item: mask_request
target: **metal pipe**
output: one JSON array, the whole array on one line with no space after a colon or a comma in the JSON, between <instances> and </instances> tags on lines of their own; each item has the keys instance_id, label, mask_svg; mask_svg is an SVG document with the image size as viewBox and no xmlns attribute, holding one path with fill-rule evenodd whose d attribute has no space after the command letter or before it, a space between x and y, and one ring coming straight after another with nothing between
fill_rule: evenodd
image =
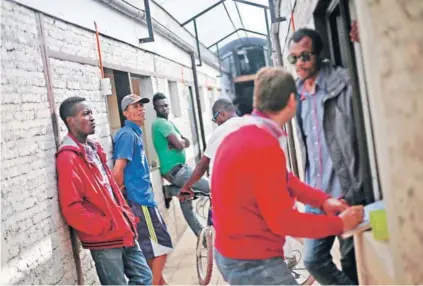
<instances>
[{"instance_id":1,"label":"metal pipe","mask_svg":"<svg viewBox=\"0 0 423 286\"><path fill-rule=\"evenodd\" d=\"M212 44L207 47L209 49L219 43L231 36L239 31L243 31L259 35L266 37L266 34L265 34L258 32L247 29L239 28L222 38L216 42Z\"/></svg>"},{"instance_id":2,"label":"metal pipe","mask_svg":"<svg viewBox=\"0 0 423 286\"><path fill-rule=\"evenodd\" d=\"M253 6L257 7L262 8L268 9L270 7L256 3L251 2L243 0L234 0L232 1L237 2Z\"/></svg>"},{"instance_id":3,"label":"metal pipe","mask_svg":"<svg viewBox=\"0 0 423 286\"><path fill-rule=\"evenodd\" d=\"M181 26L185 26L188 23L192 21L206 13L214 8L219 5L225 2L225 0L222 0L218 2L207 8L201 12L192 17L181 24Z\"/></svg>"},{"instance_id":4,"label":"metal pipe","mask_svg":"<svg viewBox=\"0 0 423 286\"><path fill-rule=\"evenodd\" d=\"M268 50L268 61L269 65L272 65L272 47L270 35L270 31L268 18L267 11L266 9L263 9L265 17L266 28L267 34Z\"/></svg>"},{"instance_id":5,"label":"metal pipe","mask_svg":"<svg viewBox=\"0 0 423 286\"><path fill-rule=\"evenodd\" d=\"M125 15L132 18L141 23L147 24L145 12L139 9L120 0L97 0L109 6L114 9L119 11ZM197 53L196 48L182 39L177 35L172 32L152 18L152 26L155 31L169 40L173 43L187 52L194 52L195 56ZM218 69L219 67L215 59L209 57L214 55L210 51L210 55L203 56L203 62L207 63L211 67ZM224 73L228 73L225 69Z\"/></svg>"},{"instance_id":6,"label":"metal pipe","mask_svg":"<svg viewBox=\"0 0 423 286\"><path fill-rule=\"evenodd\" d=\"M45 80L46 80L47 96L48 103L52 126L55 143L56 150L58 150L60 146L59 127L57 115L55 111L56 109L55 98L54 98L50 65L47 45L46 42L45 31L41 14L37 12L36 15L36 24L38 32L38 37ZM73 256L77 278L78 285L84 285L84 281L83 274L81 258L79 254L79 246L77 236L75 230L70 226L68 226L70 234L70 238Z\"/></svg>"},{"instance_id":7,"label":"metal pipe","mask_svg":"<svg viewBox=\"0 0 423 286\"><path fill-rule=\"evenodd\" d=\"M200 44L199 38L198 36L197 23L196 19L193 20L194 25L195 35L197 47L197 51L199 60L199 62L198 66L202 66L202 61L201 57Z\"/></svg>"},{"instance_id":8,"label":"metal pipe","mask_svg":"<svg viewBox=\"0 0 423 286\"><path fill-rule=\"evenodd\" d=\"M149 0L144 0L145 12L145 16L147 24L148 32L149 36L148 37L139 39L140 44L141 43L154 42L154 34L152 24L151 15L150 11Z\"/></svg>"},{"instance_id":9,"label":"metal pipe","mask_svg":"<svg viewBox=\"0 0 423 286\"><path fill-rule=\"evenodd\" d=\"M202 142L203 142L203 151L205 151L206 147L206 142L204 126L203 121L200 97L198 81L196 65L194 52L190 52L191 61L193 76L194 87L196 96L197 106L199 118L200 129Z\"/></svg>"},{"instance_id":10,"label":"metal pipe","mask_svg":"<svg viewBox=\"0 0 423 286\"><path fill-rule=\"evenodd\" d=\"M219 46L220 45L216 44L217 54L219 62L219 68L220 66L219 71L219 76L217 77L221 77L222 75L222 69L221 64L220 53Z\"/></svg>"}]
</instances>

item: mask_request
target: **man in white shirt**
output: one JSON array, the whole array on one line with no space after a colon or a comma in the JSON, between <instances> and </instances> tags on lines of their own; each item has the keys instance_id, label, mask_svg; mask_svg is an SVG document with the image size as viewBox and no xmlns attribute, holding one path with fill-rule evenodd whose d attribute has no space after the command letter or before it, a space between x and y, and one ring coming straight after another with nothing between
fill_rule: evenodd
<instances>
[{"instance_id":1,"label":"man in white shirt","mask_svg":"<svg viewBox=\"0 0 423 286\"><path fill-rule=\"evenodd\" d=\"M213 116L212 121L216 123L219 127L214 130L202 157L193 172L191 176L180 191L180 199L183 200L193 195L191 189L194 184L202 177L210 166L212 166L214 156L220 144L227 134L237 128L236 126L240 125L241 119L236 112L236 108L231 101L225 98L217 99L212 108L212 112Z\"/></svg>"}]
</instances>

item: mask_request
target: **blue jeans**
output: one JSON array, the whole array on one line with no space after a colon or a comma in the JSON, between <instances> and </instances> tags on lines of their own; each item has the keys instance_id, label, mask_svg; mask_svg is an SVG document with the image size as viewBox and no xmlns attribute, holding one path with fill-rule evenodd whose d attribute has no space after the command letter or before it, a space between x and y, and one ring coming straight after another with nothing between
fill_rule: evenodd
<instances>
[{"instance_id":1,"label":"blue jeans","mask_svg":"<svg viewBox=\"0 0 423 286\"><path fill-rule=\"evenodd\" d=\"M357 285L358 281L355 257L353 238L344 239L338 237L340 245L341 261L342 271L339 270L333 262L333 259L330 253L336 236L332 236L320 239L304 239L304 250L305 254L304 259L304 264L307 269L321 285ZM324 214L321 210L306 206L304 212L316 214Z\"/></svg>"},{"instance_id":2,"label":"blue jeans","mask_svg":"<svg viewBox=\"0 0 423 286\"><path fill-rule=\"evenodd\" d=\"M215 249L215 258L217 266L223 277L230 285L298 285L284 261L282 257L278 257L264 260L242 260L226 258Z\"/></svg>"},{"instance_id":3,"label":"blue jeans","mask_svg":"<svg viewBox=\"0 0 423 286\"><path fill-rule=\"evenodd\" d=\"M171 185L166 188L170 195L174 196L178 195L180 190L184 185L190 178L194 169L185 164L174 176L169 175ZM193 210L192 200L186 200L180 203L182 212L185 219L189 226L196 236L198 236L204 226L200 223L196 215ZM198 190L205 193L210 193L210 186L208 180L202 178L194 184L192 188L195 190Z\"/></svg>"},{"instance_id":4,"label":"blue jeans","mask_svg":"<svg viewBox=\"0 0 423 286\"><path fill-rule=\"evenodd\" d=\"M152 273L136 240L134 247L127 247L95 250L91 250L91 254L94 261L99 278L102 285L152 285ZM125 278L125 274L128 279L128 283Z\"/></svg>"}]
</instances>

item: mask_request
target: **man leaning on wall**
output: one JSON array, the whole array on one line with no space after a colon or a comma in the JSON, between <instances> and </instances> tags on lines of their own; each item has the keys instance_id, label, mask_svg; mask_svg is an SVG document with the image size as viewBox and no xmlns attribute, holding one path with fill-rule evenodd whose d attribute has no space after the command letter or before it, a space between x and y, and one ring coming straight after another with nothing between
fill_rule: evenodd
<instances>
[{"instance_id":1,"label":"man leaning on wall","mask_svg":"<svg viewBox=\"0 0 423 286\"><path fill-rule=\"evenodd\" d=\"M56 155L56 164L60 205L62 213L67 223L75 229L83 247L89 249L95 264L98 276L102 285L124 285L128 284L147 285L152 284L152 275L137 241L136 220L120 191L106 163L106 156L100 144L89 139L88 136L95 133L95 122L92 110L83 97L72 97L65 100L60 106L60 116L69 131L68 135L64 138Z\"/></svg>"}]
</instances>

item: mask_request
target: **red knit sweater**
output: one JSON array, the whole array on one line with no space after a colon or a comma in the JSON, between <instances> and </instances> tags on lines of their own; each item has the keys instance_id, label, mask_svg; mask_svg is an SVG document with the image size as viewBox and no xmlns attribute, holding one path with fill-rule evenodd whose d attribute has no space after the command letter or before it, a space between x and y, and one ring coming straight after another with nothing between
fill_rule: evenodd
<instances>
[{"instance_id":1,"label":"red knit sweater","mask_svg":"<svg viewBox=\"0 0 423 286\"><path fill-rule=\"evenodd\" d=\"M332 235L342 234L343 226L342 220L336 216L317 215L301 213L294 209L294 197L301 202L319 208L328 197L324 192L315 189L303 183L286 169L286 159L277 139L265 130L256 126L250 125L232 133L225 138L217 151L213 168L212 188L213 208L213 220L216 233L215 248L226 257L236 259L263 259L283 256L283 247L286 235L297 237L320 238Z\"/></svg>"}]
</instances>

